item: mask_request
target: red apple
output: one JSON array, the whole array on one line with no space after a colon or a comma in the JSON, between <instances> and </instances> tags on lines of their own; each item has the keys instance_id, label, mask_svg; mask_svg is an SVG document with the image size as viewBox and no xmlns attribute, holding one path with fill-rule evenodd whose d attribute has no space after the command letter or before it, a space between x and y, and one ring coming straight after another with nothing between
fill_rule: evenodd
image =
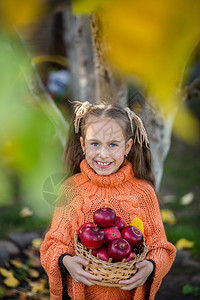
<instances>
[{"instance_id":1,"label":"red apple","mask_svg":"<svg viewBox=\"0 0 200 300\"><path fill-rule=\"evenodd\" d=\"M117 238L121 238L121 234L119 230L117 228L113 227L106 227L108 228L104 228L105 236L105 243L108 244L113 240Z\"/></svg>"},{"instance_id":2,"label":"red apple","mask_svg":"<svg viewBox=\"0 0 200 300\"><path fill-rule=\"evenodd\" d=\"M133 251L132 251L126 260L126 262L131 261L129 260L134 260L136 256L136 253Z\"/></svg>"},{"instance_id":3,"label":"red apple","mask_svg":"<svg viewBox=\"0 0 200 300\"><path fill-rule=\"evenodd\" d=\"M104 261L108 261L109 259L109 258L106 247L102 247L97 249L92 250L92 255L96 256L99 255L99 258Z\"/></svg>"},{"instance_id":4,"label":"red apple","mask_svg":"<svg viewBox=\"0 0 200 300\"><path fill-rule=\"evenodd\" d=\"M123 219L119 216L117 216L114 224L113 227L115 227L120 231L125 227L125 223Z\"/></svg>"},{"instance_id":5,"label":"red apple","mask_svg":"<svg viewBox=\"0 0 200 300\"><path fill-rule=\"evenodd\" d=\"M86 247L90 249L95 249L99 248L103 245L105 238L105 233L102 229L95 227L87 227L89 228L84 228L82 231L81 237L80 239L82 244Z\"/></svg>"},{"instance_id":6,"label":"red apple","mask_svg":"<svg viewBox=\"0 0 200 300\"><path fill-rule=\"evenodd\" d=\"M88 222L83 224L79 227L78 232L78 236L80 240L81 236L81 235L84 228L93 227L97 226L95 224L91 222Z\"/></svg>"},{"instance_id":7,"label":"red apple","mask_svg":"<svg viewBox=\"0 0 200 300\"><path fill-rule=\"evenodd\" d=\"M109 257L113 258L114 261L119 262L123 260L124 258L128 258L131 252L131 247L129 243L124 239L122 238L118 238L120 239L116 239L111 242L108 247L108 253Z\"/></svg>"},{"instance_id":8,"label":"red apple","mask_svg":"<svg viewBox=\"0 0 200 300\"><path fill-rule=\"evenodd\" d=\"M137 227L133 226L126 226L121 232L123 238L129 242L132 248L138 247L143 241L143 236L141 232Z\"/></svg>"},{"instance_id":9,"label":"red apple","mask_svg":"<svg viewBox=\"0 0 200 300\"><path fill-rule=\"evenodd\" d=\"M94 214L93 218L95 223L96 224L100 227L104 227L102 228L108 227L112 227L114 225L116 217L115 211L113 209L106 207L107 208L102 208L97 210Z\"/></svg>"}]
</instances>

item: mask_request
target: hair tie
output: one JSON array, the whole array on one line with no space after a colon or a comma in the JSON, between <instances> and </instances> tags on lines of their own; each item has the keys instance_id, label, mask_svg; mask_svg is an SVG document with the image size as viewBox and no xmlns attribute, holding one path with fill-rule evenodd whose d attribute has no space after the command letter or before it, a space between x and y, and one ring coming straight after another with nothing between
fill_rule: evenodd
<instances>
[{"instance_id":1,"label":"hair tie","mask_svg":"<svg viewBox=\"0 0 200 300\"><path fill-rule=\"evenodd\" d=\"M79 101L73 101L78 104L75 105L75 119L74 121L75 133L78 133L79 131L79 127L80 121L83 116L88 110L91 105L92 107L92 104L87 101L83 102L83 103Z\"/></svg>"},{"instance_id":2,"label":"hair tie","mask_svg":"<svg viewBox=\"0 0 200 300\"><path fill-rule=\"evenodd\" d=\"M134 144L137 138L138 143L142 146L142 143L145 142L145 145L147 148L149 143L147 133L143 123L140 117L133 112L129 107L127 107L123 109L127 112L130 122L131 126L131 130L133 134L133 125L132 121L134 120L134 121L136 125L134 140Z\"/></svg>"}]
</instances>

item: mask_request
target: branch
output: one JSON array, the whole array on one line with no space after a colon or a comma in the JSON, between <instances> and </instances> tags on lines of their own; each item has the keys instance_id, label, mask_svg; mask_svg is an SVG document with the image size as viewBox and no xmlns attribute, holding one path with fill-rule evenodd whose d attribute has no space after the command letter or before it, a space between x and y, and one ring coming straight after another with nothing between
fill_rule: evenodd
<instances>
[{"instance_id":1,"label":"branch","mask_svg":"<svg viewBox=\"0 0 200 300\"><path fill-rule=\"evenodd\" d=\"M52 123L63 147L64 147L67 133L69 125L64 118L61 112L56 105L53 100L50 96L46 88L42 82L30 55L26 49L23 41L21 37L19 32L16 30L18 38L18 43L14 42L11 46L15 55L22 54L24 59L24 63L19 66L24 76L30 91L37 102L40 106L43 112ZM16 58L20 61L19 57Z\"/></svg>"}]
</instances>

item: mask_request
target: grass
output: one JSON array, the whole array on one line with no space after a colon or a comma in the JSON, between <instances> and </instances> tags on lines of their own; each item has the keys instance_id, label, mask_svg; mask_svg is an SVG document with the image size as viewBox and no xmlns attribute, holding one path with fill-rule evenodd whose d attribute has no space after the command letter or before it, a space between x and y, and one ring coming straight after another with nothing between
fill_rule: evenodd
<instances>
[{"instance_id":1,"label":"grass","mask_svg":"<svg viewBox=\"0 0 200 300\"><path fill-rule=\"evenodd\" d=\"M173 225L165 224L166 233L169 240L174 244L182 237L194 242L194 247L189 250L194 259L200 260L200 217L199 219L200 212L199 195L200 189L199 182L200 174L199 145L192 147L180 141L173 137L170 151L165 163L163 178L161 188L160 195L174 195L175 199L173 202L165 203L164 207L172 210L176 217L177 222ZM190 192L194 192L194 201L188 205L181 205L180 198ZM163 203L161 205L162 208Z\"/></svg>"},{"instance_id":2,"label":"grass","mask_svg":"<svg viewBox=\"0 0 200 300\"><path fill-rule=\"evenodd\" d=\"M171 148L168 156L165 162L164 168L162 185L166 185L175 195L180 196L185 194L196 186L199 186L200 170L199 150L199 146L192 147L174 138L173 137ZM177 146L178 143L178 148Z\"/></svg>"},{"instance_id":3,"label":"grass","mask_svg":"<svg viewBox=\"0 0 200 300\"><path fill-rule=\"evenodd\" d=\"M5 238L9 233L24 232L37 231L44 230L44 228L48 227L49 223L49 220L39 217L38 216L34 214L30 216L24 218L20 217L20 214L21 206L12 205L10 206L2 207L0 210L0 227L1 229L0 234L0 238Z\"/></svg>"}]
</instances>

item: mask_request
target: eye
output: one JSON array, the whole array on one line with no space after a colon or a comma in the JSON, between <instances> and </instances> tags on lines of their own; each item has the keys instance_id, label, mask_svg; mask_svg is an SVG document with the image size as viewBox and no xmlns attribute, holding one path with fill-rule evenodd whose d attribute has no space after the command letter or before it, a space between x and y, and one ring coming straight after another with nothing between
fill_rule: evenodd
<instances>
[{"instance_id":1,"label":"eye","mask_svg":"<svg viewBox=\"0 0 200 300\"><path fill-rule=\"evenodd\" d=\"M94 143L96 142L92 143L92 145L96 147L98 144L99 143Z\"/></svg>"},{"instance_id":2,"label":"eye","mask_svg":"<svg viewBox=\"0 0 200 300\"><path fill-rule=\"evenodd\" d=\"M114 147L118 145L113 143L109 145L111 145L111 147Z\"/></svg>"}]
</instances>

